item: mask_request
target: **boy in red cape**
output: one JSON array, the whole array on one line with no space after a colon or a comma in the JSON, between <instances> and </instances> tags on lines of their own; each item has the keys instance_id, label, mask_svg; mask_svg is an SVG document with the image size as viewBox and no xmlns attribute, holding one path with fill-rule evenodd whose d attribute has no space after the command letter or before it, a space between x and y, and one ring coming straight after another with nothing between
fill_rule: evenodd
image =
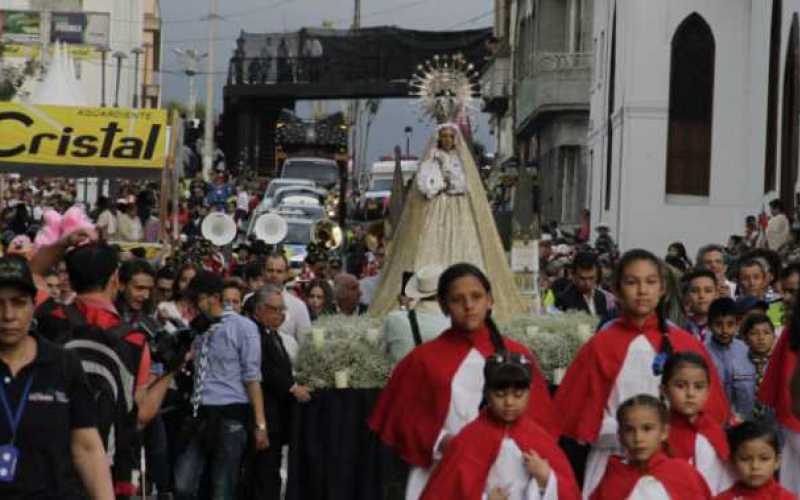
<instances>
[{"instance_id":1,"label":"boy in red cape","mask_svg":"<svg viewBox=\"0 0 800 500\"><path fill-rule=\"evenodd\" d=\"M732 463L738 479L737 483L730 489L717 496L714 500L797 500L797 496L785 489L773 478L780 466L780 453L776 431L764 422L745 422L729 430L728 438L732 456Z\"/></svg>"},{"instance_id":2,"label":"boy in red cape","mask_svg":"<svg viewBox=\"0 0 800 500\"><path fill-rule=\"evenodd\" d=\"M454 499L465 500L497 499L510 500L579 500L580 493L569 464L554 438L526 415L530 395L531 365L527 358L519 354L501 353L489 357L484 370L486 407L477 419L465 427L449 444L442 460L435 468L422 495L422 500Z\"/></svg>"}]
</instances>

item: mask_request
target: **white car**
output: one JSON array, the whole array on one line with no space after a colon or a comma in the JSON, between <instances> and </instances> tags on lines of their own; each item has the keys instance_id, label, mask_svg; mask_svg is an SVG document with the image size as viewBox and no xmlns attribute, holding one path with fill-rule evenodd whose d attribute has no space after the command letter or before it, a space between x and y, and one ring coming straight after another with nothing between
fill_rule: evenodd
<instances>
[{"instance_id":1,"label":"white car","mask_svg":"<svg viewBox=\"0 0 800 500\"><path fill-rule=\"evenodd\" d=\"M270 181L266 189L263 197L261 203L258 208L265 210L271 206L272 206L272 201L277 191L281 188L292 186L296 186L315 187L315 183L311 180L291 178L277 178Z\"/></svg>"}]
</instances>

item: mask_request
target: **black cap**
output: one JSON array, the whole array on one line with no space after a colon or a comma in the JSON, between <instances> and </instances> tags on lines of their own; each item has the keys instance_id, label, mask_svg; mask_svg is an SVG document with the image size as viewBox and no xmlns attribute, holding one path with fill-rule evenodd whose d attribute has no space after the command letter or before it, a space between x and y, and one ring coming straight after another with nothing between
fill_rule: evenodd
<instances>
[{"instance_id":1,"label":"black cap","mask_svg":"<svg viewBox=\"0 0 800 500\"><path fill-rule=\"evenodd\" d=\"M223 293L224 281L219 274L204 270L200 270L190 282L185 291L186 297L193 302L196 302L197 298L202 294L210 295Z\"/></svg>"},{"instance_id":2,"label":"black cap","mask_svg":"<svg viewBox=\"0 0 800 500\"><path fill-rule=\"evenodd\" d=\"M0 287L12 287L21 289L29 293L33 297L37 292L37 288L33 280L32 274L27 262L24 258L17 256L8 256L0 258Z\"/></svg>"}]
</instances>

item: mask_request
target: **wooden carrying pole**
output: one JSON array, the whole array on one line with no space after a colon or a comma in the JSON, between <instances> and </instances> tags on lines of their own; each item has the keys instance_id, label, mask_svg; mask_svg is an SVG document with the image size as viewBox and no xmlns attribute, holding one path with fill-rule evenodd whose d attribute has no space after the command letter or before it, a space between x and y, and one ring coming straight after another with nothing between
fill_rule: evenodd
<instances>
[{"instance_id":1,"label":"wooden carrying pole","mask_svg":"<svg viewBox=\"0 0 800 500\"><path fill-rule=\"evenodd\" d=\"M161 225L160 236L159 238L162 243L166 243L170 242L170 238L176 234L175 230L177 225L177 209L178 191L179 193L176 171L176 162L182 140L182 132L183 122L176 113L172 121L169 148L165 166L162 170L160 195L159 218ZM168 204L171 199L172 203L172 215L173 235L170 235L167 230L168 210Z\"/></svg>"}]
</instances>

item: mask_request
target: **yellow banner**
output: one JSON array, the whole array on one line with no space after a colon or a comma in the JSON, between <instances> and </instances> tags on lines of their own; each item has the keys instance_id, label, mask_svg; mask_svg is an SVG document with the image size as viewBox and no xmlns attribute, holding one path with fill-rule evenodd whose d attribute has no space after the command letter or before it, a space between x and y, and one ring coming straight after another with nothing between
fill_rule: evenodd
<instances>
[{"instance_id":1,"label":"yellow banner","mask_svg":"<svg viewBox=\"0 0 800 500\"><path fill-rule=\"evenodd\" d=\"M76 60L95 60L100 59L100 51L96 47L85 45L67 45L66 48L70 55Z\"/></svg>"},{"instance_id":2,"label":"yellow banner","mask_svg":"<svg viewBox=\"0 0 800 500\"><path fill-rule=\"evenodd\" d=\"M39 59L41 55L41 46L37 44L35 45L8 44L3 47L2 57L10 59ZM101 59L101 53L99 49L95 47L87 45L65 45L66 49L75 60L95 61ZM54 53L54 49L51 45L48 53L52 58Z\"/></svg>"},{"instance_id":3,"label":"yellow banner","mask_svg":"<svg viewBox=\"0 0 800 500\"><path fill-rule=\"evenodd\" d=\"M41 52L41 45L25 45L12 43L4 46L2 53L3 58L7 58L12 59L16 58L21 59L39 59Z\"/></svg>"},{"instance_id":4,"label":"yellow banner","mask_svg":"<svg viewBox=\"0 0 800 500\"><path fill-rule=\"evenodd\" d=\"M166 156L167 132L167 115L165 110L47 106L32 106L19 103L0 103L0 163L24 164L47 166L119 167L141 169L160 169L164 167Z\"/></svg>"}]
</instances>

